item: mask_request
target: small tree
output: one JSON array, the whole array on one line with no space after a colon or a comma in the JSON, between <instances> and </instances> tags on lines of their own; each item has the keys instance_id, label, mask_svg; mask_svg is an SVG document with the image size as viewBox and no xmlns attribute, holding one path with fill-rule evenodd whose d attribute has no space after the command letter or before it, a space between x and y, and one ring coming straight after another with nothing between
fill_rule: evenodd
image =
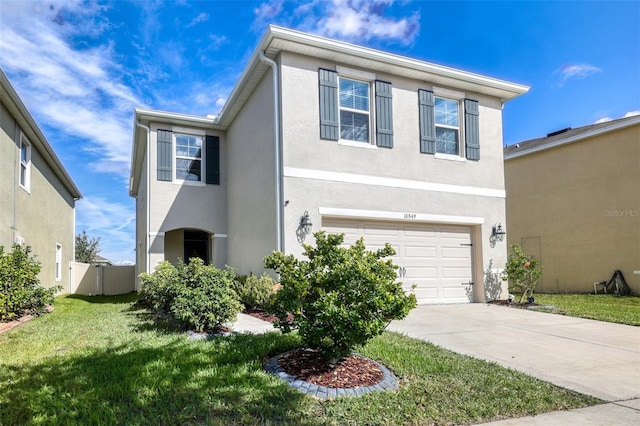
<instances>
[{"instance_id":1,"label":"small tree","mask_svg":"<svg viewBox=\"0 0 640 426\"><path fill-rule=\"evenodd\" d=\"M8 321L27 314L38 315L44 313L46 306L53 303L55 293L61 289L61 285L47 289L41 286L38 277L41 268L40 264L33 255L29 246L23 247L15 243L12 248L12 252L4 253L4 247L0 245L0 321Z\"/></svg>"},{"instance_id":2,"label":"small tree","mask_svg":"<svg viewBox=\"0 0 640 426\"><path fill-rule=\"evenodd\" d=\"M100 237L89 237L84 229L81 234L76 235L75 242L75 262L90 263L94 262L96 257L99 253L101 251L100 246Z\"/></svg>"},{"instance_id":3,"label":"small tree","mask_svg":"<svg viewBox=\"0 0 640 426\"><path fill-rule=\"evenodd\" d=\"M520 289L521 293L520 304L524 301L525 297L531 297L538 282L543 273L543 269L539 265L539 261L528 257L519 245L511 245L512 251L505 266L502 278L509 281L513 287Z\"/></svg>"},{"instance_id":4,"label":"small tree","mask_svg":"<svg viewBox=\"0 0 640 426\"><path fill-rule=\"evenodd\" d=\"M345 234L326 234L322 231L314 234L317 247L303 244L304 254L310 260L300 260L291 255L275 252L265 258L265 266L279 272L281 287L267 306L267 310L278 317L275 326L287 333L297 328L304 345L319 350L329 363L334 363L346 356L358 345L363 345L372 338L382 333L391 320L404 318L416 304L415 294L406 294L397 280L396 267L390 260L382 260L396 253L389 244L376 252L366 251L362 238L349 248L341 247Z\"/></svg>"}]
</instances>

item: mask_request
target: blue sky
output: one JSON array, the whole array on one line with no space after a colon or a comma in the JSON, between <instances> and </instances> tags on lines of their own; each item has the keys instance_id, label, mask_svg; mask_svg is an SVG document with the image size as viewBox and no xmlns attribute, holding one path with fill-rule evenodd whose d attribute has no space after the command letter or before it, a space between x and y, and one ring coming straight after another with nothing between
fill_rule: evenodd
<instances>
[{"instance_id":1,"label":"blue sky","mask_svg":"<svg viewBox=\"0 0 640 426\"><path fill-rule=\"evenodd\" d=\"M546 135L552 131L640 113L640 1L396 1L392 0L228 1L63 1L1 0L0 5L0 64L85 197L77 204L77 234L83 230L101 238L102 255L116 262L135 260L135 201L127 196L134 106L200 115L218 113L267 25L271 23L531 86L530 92L506 104L503 112L505 145Z\"/></svg>"}]
</instances>

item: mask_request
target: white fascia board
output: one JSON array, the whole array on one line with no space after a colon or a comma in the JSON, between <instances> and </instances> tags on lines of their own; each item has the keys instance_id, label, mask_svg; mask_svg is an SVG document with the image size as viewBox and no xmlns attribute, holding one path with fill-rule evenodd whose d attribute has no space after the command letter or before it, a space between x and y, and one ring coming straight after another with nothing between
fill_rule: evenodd
<instances>
[{"instance_id":1,"label":"white fascia board","mask_svg":"<svg viewBox=\"0 0 640 426\"><path fill-rule=\"evenodd\" d=\"M501 189L484 188L467 186L427 182L375 176L348 173L296 168L290 167L284 167L284 177L336 182L354 184L389 187L403 189L409 189L449 193L490 197L499 198L506 198L506 191Z\"/></svg>"},{"instance_id":2,"label":"white fascia board","mask_svg":"<svg viewBox=\"0 0 640 426\"><path fill-rule=\"evenodd\" d=\"M357 56L401 68L407 68L451 78L471 83L495 88L513 93L513 97L523 94L529 90L528 86L489 77L469 72L390 53L331 39L271 25L267 32L273 34L272 38L276 38L320 48L352 56Z\"/></svg>"},{"instance_id":3,"label":"white fascia board","mask_svg":"<svg viewBox=\"0 0 640 426\"><path fill-rule=\"evenodd\" d=\"M640 124L640 115L633 119L626 121L614 123L610 126L603 127L564 139L560 139L546 144L539 145L535 147L512 153L505 155L504 161L535 153L551 149L556 147L573 143L585 139L597 136L609 132L617 130L634 125Z\"/></svg>"},{"instance_id":4,"label":"white fascia board","mask_svg":"<svg viewBox=\"0 0 640 426\"><path fill-rule=\"evenodd\" d=\"M409 212L397 212L391 211L369 210L351 209L339 208L319 207L318 212L320 216L376 220L386 220L408 222L435 223L440 223L464 225L481 225L485 223L484 217L472 217L464 216L442 215L428 214Z\"/></svg>"},{"instance_id":5,"label":"white fascia board","mask_svg":"<svg viewBox=\"0 0 640 426\"><path fill-rule=\"evenodd\" d=\"M149 123L153 121L179 125L182 124L187 126L192 125L214 129L220 129L216 125L217 120L212 118L187 114L146 109L139 108L135 108L135 114L136 120Z\"/></svg>"}]
</instances>

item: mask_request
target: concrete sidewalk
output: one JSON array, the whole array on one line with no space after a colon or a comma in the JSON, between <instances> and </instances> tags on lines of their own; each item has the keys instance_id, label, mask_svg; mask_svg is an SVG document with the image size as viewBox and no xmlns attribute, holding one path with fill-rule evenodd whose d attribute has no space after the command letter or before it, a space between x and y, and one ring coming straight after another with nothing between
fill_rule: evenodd
<instances>
[{"instance_id":1,"label":"concrete sidewalk","mask_svg":"<svg viewBox=\"0 0 640 426\"><path fill-rule=\"evenodd\" d=\"M600 398L612 403L578 410L549 413L538 416L492 423L498 425L563 425L569 423L584 425L640 425L640 328L635 327L485 304L464 305L443 305L421 306L413 310L405 320L392 322L388 330L399 332L414 338L425 340L453 351L498 363L563 387Z\"/></svg>"}]
</instances>

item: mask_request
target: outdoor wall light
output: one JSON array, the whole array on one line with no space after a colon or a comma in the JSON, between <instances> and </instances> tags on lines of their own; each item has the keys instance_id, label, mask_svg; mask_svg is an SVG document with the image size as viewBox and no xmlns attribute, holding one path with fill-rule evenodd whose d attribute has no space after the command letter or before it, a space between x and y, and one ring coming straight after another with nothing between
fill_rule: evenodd
<instances>
[{"instance_id":1,"label":"outdoor wall light","mask_svg":"<svg viewBox=\"0 0 640 426\"><path fill-rule=\"evenodd\" d=\"M502 228L501 224L498 223L492 227L492 234L491 236L493 240L500 241L500 242L504 240L504 235L505 237L506 233Z\"/></svg>"},{"instance_id":2,"label":"outdoor wall light","mask_svg":"<svg viewBox=\"0 0 640 426\"><path fill-rule=\"evenodd\" d=\"M300 243L304 242L306 236L307 236L311 233L313 225L309 217L308 211L305 211L303 215L301 216L298 228L296 232L298 239Z\"/></svg>"}]
</instances>

